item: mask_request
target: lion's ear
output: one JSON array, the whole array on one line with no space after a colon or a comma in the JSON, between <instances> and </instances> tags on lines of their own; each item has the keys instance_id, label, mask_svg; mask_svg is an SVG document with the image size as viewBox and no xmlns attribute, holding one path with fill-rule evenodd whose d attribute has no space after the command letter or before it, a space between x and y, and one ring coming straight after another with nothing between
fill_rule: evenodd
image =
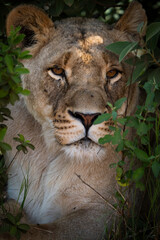
<instances>
[{"instance_id":1,"label":"lion's ear","mask_svg":"<svg viewBox=\"0 0 160 240\"><path fill-rule=\"evenodd\" d=\"M29 47L36 44L36 43L40 42L41 44L47 41L51 28L53 28L53 23L51 19L46 15L44 11L32 5L20 5L12 10L9 14L6 21L6 25L7 35L9 35L12 25L15 29L18 26L22 27L21 28L20 33L24 33L25 37L21 45L22 48L27 47Z\"/></svg>"},{"instance_id":2,"label":"lion's ear","mask_svg":"<svg viewBox=\"0 0 160 240\"><path fill-rule=\"evenodd\" d=\"M118 29L119 30L127 33L133 36L133 38L137 39L140 37L138 31L138 26L142 23L143 23L143 27L141 32L141 36L144 36L146 31L147 21L147 17L144 9L143 9L141 4L135 1L136 2L131 2L126 10L124 14L116 24L114 28Z\"/></svg>"}]
</instances>

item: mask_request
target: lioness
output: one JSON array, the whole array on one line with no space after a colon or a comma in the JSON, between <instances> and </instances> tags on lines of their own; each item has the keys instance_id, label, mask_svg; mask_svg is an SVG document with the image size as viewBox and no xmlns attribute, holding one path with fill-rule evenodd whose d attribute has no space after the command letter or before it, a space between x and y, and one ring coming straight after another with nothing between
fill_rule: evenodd
<instances>
[{"instance_id":1,"label":"lioness","mask_svg":"<svg viewBox=\"0 0 160 240\"><path fill-rule=\"evenodd\" d=\"M33 5L21 5L11 11L7 19L7 34L10 33L11 26L21 26L21 32L26 35L21 47L30 51L32 55L31 59L22 60L24 65L31 73L22 76L23 87L29 89L31 93L26 97L22 97L11 109L14 120L9 121L6 141L12 145L13 149L7 155L5 164L9 165L16 153L16 142L12 140L18 133L24 134L25 138L30 140L35 147L35 151L30 150L28 154L19 153L9 168L8 190L8 198L17 200L23 180L27 179L29 183L27 196L24 207L28 222L32 224L29 232L21 237L24 239L63 239L68 240L85 239L102 239L105 229L109 229L118 213L111 207L114 202L114 193L116 188L115 171L108 166L120 158L109 143L102 146L98 144L98 139L109 133L109 126L112 122L104 122L98 125L93 125L94 120L101 114L109 111L107 102L113 103L121 97L127 97L128 91L126 83L131 75L132 68L124 62L119 63L117 55L107 51L105 47L109 44L118 41L139 41L140 37L137 28L141 22L146 23L146 15L140 3L132 2L120 20L112 27L95 19L71 18L53 22L43 11ZM127 114L133 114L138 100L138 85L133 83L129 96ZM123 116L126 110L126 101L117 114ZM18 199L20 204L23 200L23 191Z\"/></svg>"}]
</instances>

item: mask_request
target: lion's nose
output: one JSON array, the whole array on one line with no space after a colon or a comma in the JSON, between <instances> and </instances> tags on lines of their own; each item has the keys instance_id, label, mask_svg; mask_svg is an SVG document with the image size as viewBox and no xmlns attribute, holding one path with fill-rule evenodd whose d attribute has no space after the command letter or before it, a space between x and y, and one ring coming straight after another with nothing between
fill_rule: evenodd
<instances>
[{"instance_id":1,"label":"lion's nose","mask_svg":"<svg viewBox=\"0 0 160 240\"><path fill-rule=\"evenodd\" d=\"M88 130L91 126L95 120L100 114L101 113L86 114L80 112L76 112L74 113L70 111L69 110L69 114L75 118L76 118L80 120L81 120L81 121L84 126L86 130L87 133Z\"/></svg>"}]
</instances>

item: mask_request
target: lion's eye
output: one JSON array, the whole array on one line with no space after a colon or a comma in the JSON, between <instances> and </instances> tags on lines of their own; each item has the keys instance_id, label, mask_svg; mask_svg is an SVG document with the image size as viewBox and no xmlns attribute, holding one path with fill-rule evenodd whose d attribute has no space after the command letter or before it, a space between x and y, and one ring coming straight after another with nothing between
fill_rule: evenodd
<instances>
[{"instance_id":1,"label":"lion's eye","mask_svg":"<svg viewBox=\"0 0 160 240\"><path fill-rule=\"evenodd\" d=\"M119 73L119 71L115 69L108 71L106 75L108 79L109 78L113 78L116 77Z\"/></svg>"},{"instance_id":2,"label":"lion's eye","mask_svg":"<svg viewBox=\"0 0 160 240\"><path fill-rule=\"evenodd\" d=\"M120 79L122 75L122 72L116 69L113 69L109 71L106 73L106 77L108 81L109 79L111 84L112 84Z\"/></svg>"},{"instance_id":3,"label":"lion's eye","mask_svg":"<svg viewBox=\"0 0 160 240\"><path fill-rule=\"evenodd\" d=\"M53 67L48 69L48 73L52 78L60 80L59 79L60 76L61 78L64 77L65 73L64 69L62 68L57 67L59 66L53 66Z\"/></svg>"}]
</instances>

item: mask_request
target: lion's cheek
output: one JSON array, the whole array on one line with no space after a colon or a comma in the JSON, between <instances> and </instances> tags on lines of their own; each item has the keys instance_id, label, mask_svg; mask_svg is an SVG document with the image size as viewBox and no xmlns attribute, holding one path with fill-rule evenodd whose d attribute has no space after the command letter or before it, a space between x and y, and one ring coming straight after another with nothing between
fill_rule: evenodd
<instances>
[{"instance_id":1,"label":"lion's cheek","mask_svg":"<svg viewBox=\"0 0 160 240\"><path fill-rule=\"evenodd\" d=\"M40 96L38 99L39 100L34 101L30 96L26 98L25 99L26 106L29 111L40 124L44 124L42 123L48 119L48 118L52 117L53 113L53 109L52 105L49 105L47 99L44 98Z\"/></svg>"},{"instance_id":2,"label":"lion's cheek","mask_svg":"<svg viewBox=\"0 0 160 240\"><path fill-rule=\"evenodd\" d=\"M93 142L98 143L98 141L99 139L104 137L106 134L110 134L110 132L108 128L108 127L105 126L103 122L102 124L94 125L92 125L88 132L88 138L92 140Z\"/></svg>"}]
</instances>

